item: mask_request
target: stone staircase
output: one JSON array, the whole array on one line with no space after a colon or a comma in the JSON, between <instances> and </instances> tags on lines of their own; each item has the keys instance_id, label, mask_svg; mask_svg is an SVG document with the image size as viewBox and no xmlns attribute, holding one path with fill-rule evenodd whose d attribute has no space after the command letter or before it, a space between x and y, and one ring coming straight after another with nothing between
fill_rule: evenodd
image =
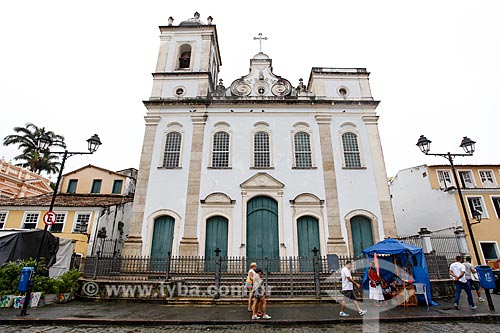
<instances>
[{"instance_id":1,"label":"stone staircase","mask_svg":"<svg viewBox=\"0 0 500 333\"><path fill-rule=\"evenodd\" d=\"M191 295L186 295L186 290L192 290L193 297L195 294L209 297L213 297L222 299L227 298L233 299L238 298L246 299L248 296L248 291L243 285L243 275L226 273L221 275L219 286L219 294L216 296L216 291L215 274L208 272L205 274L173 275L171 281L178 286L176 297L188 297ZM269 273L267 277L267 287L270 297L282 299L298 299L305 298L312 299L317 298L315 283L313 273L295 273L291 276L285 273ZM320 293L320 298L330 298L337 301L341 296L339 291L341 287L340 276L324 273L320 273L319 279Z\"/></svg>"}]
</instances>

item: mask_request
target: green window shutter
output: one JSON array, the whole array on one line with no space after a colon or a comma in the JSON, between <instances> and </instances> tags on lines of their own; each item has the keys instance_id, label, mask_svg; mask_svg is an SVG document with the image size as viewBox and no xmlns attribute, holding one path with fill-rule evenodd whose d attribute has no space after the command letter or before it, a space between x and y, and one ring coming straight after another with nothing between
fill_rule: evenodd
<instances>
[{"instance_id":1,"label":"green window shutter","mask_svg":"<svg viewBox=\"0 0 500 333\"><path fill-rule=\"evenodd\" d=\"M78 180L76 179L70 179L68 183L67 193L76 193L76 191Z\"/></svg>"},{"instance_id":2,"label":"green window shutter","mask_svg":"<svg viewBox=\"0 0 500 333\"><path fill-rule=\"evenodd\" d=\"M121 194L122 190L123 182L123 180L114 180L112 192L114 194Z\"/></svg>"},{"instance_id":3,"label":"green window shutter","mask_svg":"<svg viewBox=\"0 0 500 333\"><path fill-rule=\"evenodd\" d=\"M172 250L174 231L174 227L175 221L172 217L168 216L161 216L156 218L154 222L153 237L151 251L151 258L167 258L169 251L171 254Z\"/></svg>"},{"instance_id":4,"label":"green window shutter","mask_svg":"<svg viewBox=\"0 0 500 333\"><path fill-rule=\"evenodd\" d=\"M279 258L278 216L278 204L274 199L263 196L251 199L247 204L247 260L257 261L258 265L262 265L263 261L266 257L270 259ZM274 271L279 270L279 262L269 268Z\"/></svg>"},{"instance_id":5,"label":"green window shutter","mask_svg":"<svg viewBox=\"0 0 500 333\"><path fill-rule=\"evenodd\" d=\"M367 218L363 216L356 216L351 219L351 226L352 240L354 255L356 257L362 254L362 250L370 246L374 245L372 230L371 221Z\"/></svg>"},{"instance_id":6,"label":"green window shutter","mask_svg":"<svg viewBox=\"0 0 500 333\"><path fill-rule=\"evenodd\" d=\"M297 221L298 247L299 260L300 266L300 270L305 272L308 271L314 271L313 262L313 248L320 250L319 226L316 218L309 216L302 216ZM318 256L322 256L320 252L318 252Z\"/></svg>"},{"instance_id":7,"label":"green window shutter","mask_svg":"<svg viewBox=\"0 0 500 333\"><path fill-rule=\"evenodd\" d=\"M100 179L94 179L92 184L91 193L100 193L101 189L102 180Z\"/></svg>"},{"instance_id":8,"label":"green window shutter","mask_svg":"<svg viewBox=\"0 0 500 333\"><path fill-rule=\"evenodd\" d=\"M206 221L206 230L205 253L206 262L205 265L205 271L215 271L215 251L217 248L221 251L220 254L220 258L226 258L228 254L228 221L225 217L219 216L215 216L210 218ZM222 266L221 267L222 271L227 271L227 261L224 259L221 262Z\"/></svg>"}]
</instances>

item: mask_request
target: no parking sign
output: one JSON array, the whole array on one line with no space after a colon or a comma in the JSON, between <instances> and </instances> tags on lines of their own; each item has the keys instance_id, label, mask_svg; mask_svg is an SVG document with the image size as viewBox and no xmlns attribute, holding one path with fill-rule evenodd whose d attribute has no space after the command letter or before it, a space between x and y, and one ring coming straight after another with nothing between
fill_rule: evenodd
<instances>
[{"instance_id":1,"label":"no parking sign","mask_svg":"<svg viewBox=\"0 0 500 333\"><path fill-rule=\"evenodd\" d=\"M45 224L51 226L49 225L54 225L56 221L56 213L52 211L47 211L43 216L43 220Z\"/></svg>"}]
</instances>

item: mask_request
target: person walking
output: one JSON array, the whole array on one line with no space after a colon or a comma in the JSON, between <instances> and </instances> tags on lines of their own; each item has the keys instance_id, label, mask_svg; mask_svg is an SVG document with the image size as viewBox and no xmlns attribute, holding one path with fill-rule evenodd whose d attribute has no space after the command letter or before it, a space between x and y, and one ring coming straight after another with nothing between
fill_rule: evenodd
<instances>
[{"instance_id":1,"label":"person walking","mask_svg":"<svg viewBox=\"0 0 500 333\"><path fill-rule=\"evenodd\" d=\"M454 305L457 310L459 309L459 301L462 290L465 290L470 308L474 310L478 308L474 303L470 286L469 285L465 276L466 269L464 264L462 262L462 256L456 256L456 261L450 265L449 271L454 281L456 289L455 296Z\"/></svg>"},{"instance_id":2,"label":"person walking","mask_svg":"<svg viewBox=\"0 0 500 333\"><path fill-rule=\"evenodd\" d=\"M465 267L465 278L466 278L471 289L471 290L475 290L478 297L478 302L482 302L486 301L481 297L480 285L478 276L475 267L472 265L470 256L467 256L464 263Z\"/></svg>"},{"instance_id":3,"label":"person walking","mask_svg":"<svg viewBox=\"0 0 500 333\"><path fill-rule=\"evenodd\" d=\"M245 285L249 292L248 305L248 312L252 312L252 302L253 292L252 294L253 286L253 281L256 274L255 270L257 269L257 264L254 262L252 262L245 281Z\"/></svg>"},{"instance_id":4,"label":"person walking","mask_svg":"<svg viewBox=\"0 0 500 333\"><path fill-rule=\"evenodd\" d=\"M267 301L266 299L267 293L264 287L263 272L261 269L255 269L255 275L253 285L252 294L253 298L252 315L252 320L261 319L259 318L266 319L272 319L267 313Z\"/></svg>"},{"instance_id":5,"label":"person walking","mask_svg":"<svg viewBox=\"0 0 500 333\"><path fill-rule=\"evenodd\" d=\"M353 289L353 285L356 285L357 288L360 288L360 284L354 281L351 275L352 263L351 261L347 261L345 266L341 269L342 287L342 293L344 296L341 306L339 315L342 317L347 317L350 315L345 312L345 306L347 301L352 301L356 307L360 316L366 314L367 310L361 309L358 303L355 295Z\"/></svg>"}]
</instances>

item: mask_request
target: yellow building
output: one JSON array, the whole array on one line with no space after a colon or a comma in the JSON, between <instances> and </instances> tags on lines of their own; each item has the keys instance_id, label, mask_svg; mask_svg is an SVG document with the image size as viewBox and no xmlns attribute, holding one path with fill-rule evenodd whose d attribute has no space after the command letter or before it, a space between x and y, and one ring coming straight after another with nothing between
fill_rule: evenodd
<instances>
[{"instance_id":1,"label":"yellow building","mask_svg":"<svg viewBox=\"0 0 500 333\"><path fill-rule=\"evenodd\" d=\"M131 206L133 200L132 196L110 195L72 194L57 194L53 211L56 213L56 223L47 228L56 236L63 238L76 239L75 252L84 256L90 253L97 242L97 231L104 227L109 229L108 218L114 216L118 206ZM52 194L46 194L38 196L25 198L0 199L0 229L44 229L43 215L47 212L50 205ZM124 223L128 224L128 212L122 219Z\"/></svg>"},{"instance_id":2,"label":"yellow building","mask_svg":"<svg viewBox=\"0 0 500 333\"><path fill-rule=\"evenodd\" d=\"M500 165L456 165L456 169L467 211L471 223L477 222L473 217L473 212L476 211L481 215L481 222L471 226L473 231L480 257L491 266L496 269L500 268L500 251L499 247L500 239L500 189L499 185L500 177ZM440 189L449 193L455 196L455 200L463 227L468 235L468 232L462 207L450 165L434 165L427 168L432 189ZM474 253L470 237L467 237L468 245L472 255Z\"/></svg>"},{"instance_id":3,"label":"yellow building","mask_svg":"<svg viewBox=\"0 0 500 333\"><path fill-rule=\"evenodd\" d=\"M99 194L106 194L129 195L135 193L135 182L137 174L137 170L132 168L115 172L106 169L91 165L86 166L65 174L62 179L59 193L75 193L84 194L88 193Z\"/></svg>"}]
</instances>

